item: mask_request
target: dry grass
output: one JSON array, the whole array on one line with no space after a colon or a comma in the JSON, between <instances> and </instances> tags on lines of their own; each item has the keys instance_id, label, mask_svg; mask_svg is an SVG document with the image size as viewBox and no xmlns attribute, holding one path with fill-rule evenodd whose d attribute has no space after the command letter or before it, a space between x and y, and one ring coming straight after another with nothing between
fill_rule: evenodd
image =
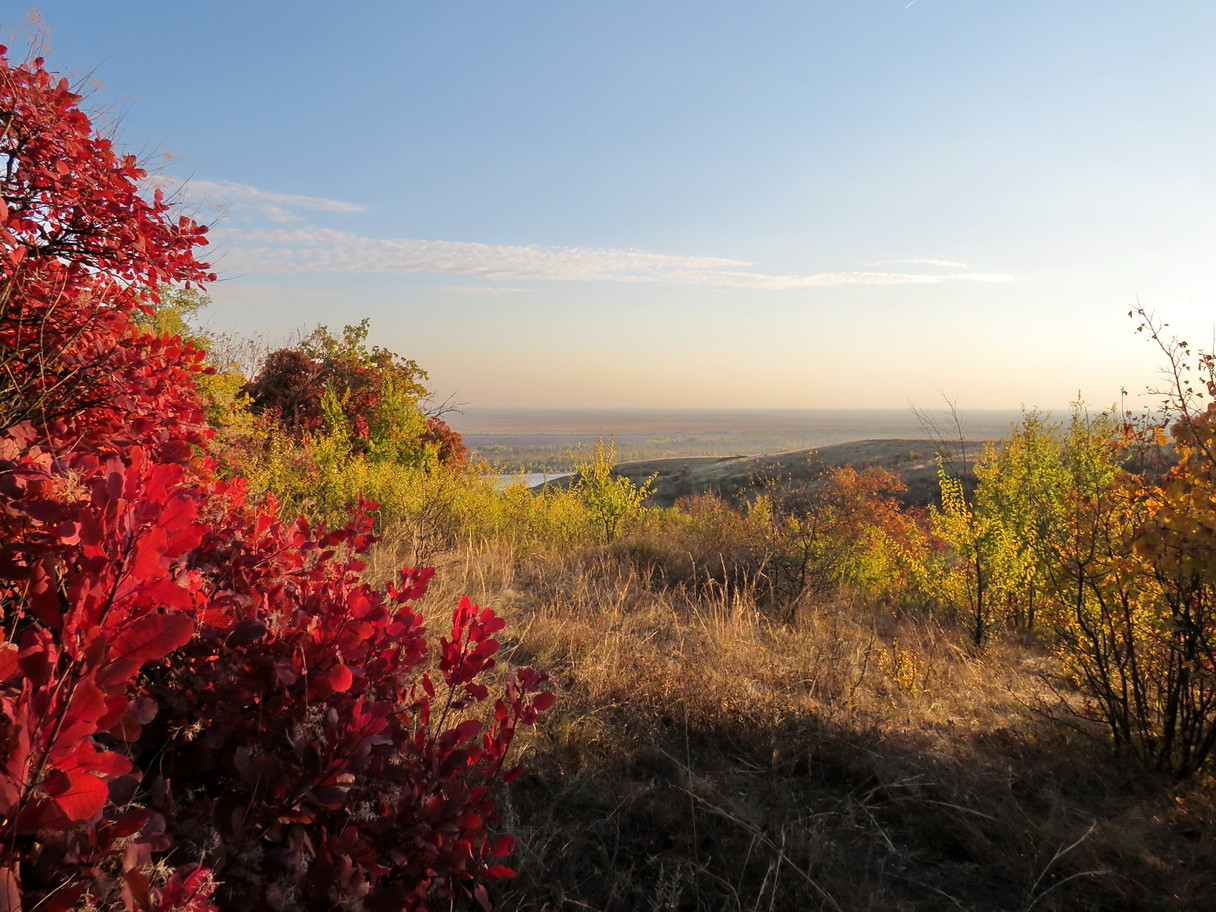
<instances>
[{"instance_id":1,"label":"dry grass","mask_svg":"<svg viewBox=\"0 0 1216 912\"><path fill-rule=\"evenodd\" d=\"M1034 648L1010 640L976 653L963 634L929 616L899 615L844 594L799 608L794 622L776 620L746 587L664 585L661 574L607 549L541 553L519 560L509 547L468 544L443 562L425 606L442 612L465 592L508 618L508 659L547 670L561 699L537 728L517 741L528 771L502 799L507 827L518 835L517 879L495 887L499 909L628 912L639 910L1057 910L1209 909L1216 884L1216 806L1210 781L1177 786L1122 763L1100 742L1045 717L1041 675L1051 660Z\"/></svg>"}]
</instances>

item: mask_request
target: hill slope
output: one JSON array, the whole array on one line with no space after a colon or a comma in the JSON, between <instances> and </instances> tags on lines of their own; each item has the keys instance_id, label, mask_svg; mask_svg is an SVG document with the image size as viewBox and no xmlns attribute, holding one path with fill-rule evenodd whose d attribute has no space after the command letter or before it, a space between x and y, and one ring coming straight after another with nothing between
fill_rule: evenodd
<instances>
[{"instance_id":1,"label":"hill slope","mask_svg":"<svg viewBox=\"0 0 1216 912\"><path fill-rule=\"evenodd\" d=\"M639 485L654 475L652 502L661 506L671 506L681 497L697 494L715 493L729 500L746 500L768 479L812 485L822 468L850 465L857 467L878 466L902 476L909 490L903 498L907 503L927 504L937 497L937 443L923 439L872 439L770 454L715 457L666 458L623 463L614 467L614 474L629 478ZM985 442L968 440L949 444L947 458L970 467ZM578 476L569 476L547 484L564 487L574 483Z\"/></svg>"}]
</instances>

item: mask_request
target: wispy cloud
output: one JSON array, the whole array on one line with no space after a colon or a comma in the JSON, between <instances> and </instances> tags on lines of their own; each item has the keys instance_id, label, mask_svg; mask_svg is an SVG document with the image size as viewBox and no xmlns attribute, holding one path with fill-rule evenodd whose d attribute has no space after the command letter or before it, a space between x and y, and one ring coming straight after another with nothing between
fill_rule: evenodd
<instances>
[{"instance_id":1,"label":"wispy cloud","mask_svg":"<svg viewBox=\"0 0 1216 912\"><path fill-rule=\"evenodd\" d=\"M967 264L951 261L931 259L895 259L893 260L886 260L874 261L863 265L874 266L888 264L904 264L927 265L949 268L968 268Z\"/></svg>"},{"instance_id":2,"label":"wispy cloud","mask_svg":"<svg viewBox=\"0 0 1216 912\"><path fill-rule=\"evenodd\" d=\"M367 207L337 200L269 191L235 182L193 179L187 182L166 176L154 176L147 179L148 184L175 196L187 206L197 207L227 220L246 222L266 221L276 224L295 224L303 221L300 211L339 214L355 214L368 211Z\"/></svg>"},{"instance_id":3,"label":"wispy cloud","mask_svg":"<svg viewBox=\"0 0 1216 912\"><path fill-rule=\"evenodd\" d=\"M938 284L951 281L1005 282L1012 281L1013 277L1007 275L968 273L920 274L877 272L837 272L802 275L775 275L747 272L714 271L702 273L672 273L667 281L743 288L780 289L823 287L847 285Z\"/></svg>"},{"instance_id":4,"label":"wispy cloud","mask_svg":"<svg viewBox=\"0 0 1216 912\"><path fill-rule=\"evenodd\" d=\"M347 231L313 225L302 213L349 215L366 211L365 207L341 201L267 191L234 182L194 180L176 190L187 203L219 208L228 214L211 234L218 253L216 265L228 274L369 273L425 273L467 277L487 282L588 281L685 284L726 288L785 289L854 285L930 284L957 281L1003 282L1011 276L961 272L965 265L943 260L891 260L884 263L946 268L950 272L858 271L777 275L755 270L752 263L720 257L670 255L632 249L544 246L493 245L471 242L400 238L374 238ZM528 289L487 285L451 285L446 290L474 294L517 293Z\"/></svg>"},{"instance_id":5,"label":"wispy cloud","mask_svg":"<svg viewBox=\"0 0 1216 912\"><path fill-rule=\"evenodd\" d=\"M1011 280L1009 276L970 273L836 272L801 275L775 275L743 269L751 263L716 257L667 255L628 249L490 245L477 243L414 239L377 239L346 232L311 227L295 229L226 229L221 234L228 250L220 265L225 271L259 273L357 272L362 273L431 273L467 276L496 281L587 281L658 282L740 288L782 289L860 284L925 284L961 280L995 282Z\"/></svg>"}]
</instances>

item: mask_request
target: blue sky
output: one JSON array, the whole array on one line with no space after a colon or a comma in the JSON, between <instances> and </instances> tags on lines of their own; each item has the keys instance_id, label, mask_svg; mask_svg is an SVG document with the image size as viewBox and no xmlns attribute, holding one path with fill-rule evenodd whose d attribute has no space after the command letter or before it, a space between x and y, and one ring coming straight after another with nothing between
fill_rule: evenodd
<instances>
[{"instance_id":1,"label":"blue sky","mask_svg":"<svg viewBox=\"0 0 1216 912\"><path fill-rule=\"evenodd\" d=\"M1080 392L1099 407L1152 384L1161 359L1134 332L1126 311L1137 299L1197 343L1211 340L1216 309L1216 4L957 0L791 2L467 0L325 3L44 0L51 69L99 83L89 102L117 121L121 140L147 158L214 230L213 327L286 339L293 329L371 319L373 340L427 367L435 392L478 406L894 407L937 404L940 391L966 408L1063 407ZM30 5L0 0L7 32L21 32Z\"/></svg>"}]
</instances>

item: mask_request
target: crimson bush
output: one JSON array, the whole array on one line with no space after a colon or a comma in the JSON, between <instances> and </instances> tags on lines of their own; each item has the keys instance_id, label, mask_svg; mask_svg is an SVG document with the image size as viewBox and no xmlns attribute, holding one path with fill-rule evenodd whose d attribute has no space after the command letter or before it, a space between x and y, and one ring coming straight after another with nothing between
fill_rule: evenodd
<instances>
[{"instance_id":1,"label":"crimson bush","mask_svg":"<svg viewBox=\"0 0 1216 912\"><path fill-rule=\"evenodd\" d=\"M516 773L503 767L516 726L530 723L553 701L539 673L519 669L494 701L480 677L494 665L500 618L463 600L429 675L426 630L415 606L433 571L406 568L398 584L377 588L361 582L359 554L370 544L365 509L343 530L316 529L280 516L273 500L251 504L240 480L220 481L201 447L209 439L192 378L201 370L199 352L174 337L150 338L131 318L154 304L163 283L199 283L213 278L194 254L206 230L172 213L158 191L147 201L138 190L143 171L96 132L66 82L47 73L41 60L13 65L0 48L0 288L0 816L0 910L65 910L81 904L139 910L425 909L431 902L471 894L489 907L483 880L506 875L512 837L495 835L494 783Z\"/></svg>"}]
</instances>

